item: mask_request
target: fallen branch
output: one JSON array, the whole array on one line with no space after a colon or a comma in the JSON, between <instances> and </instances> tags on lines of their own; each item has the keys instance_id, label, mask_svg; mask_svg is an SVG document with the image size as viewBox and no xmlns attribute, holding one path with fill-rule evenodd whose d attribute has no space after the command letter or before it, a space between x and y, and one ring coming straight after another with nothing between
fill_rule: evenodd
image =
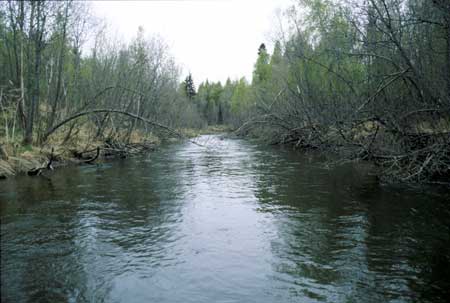
<instances>
[{"instance_id":1,"label":"fallen branch","mask_svg":"<svg viewBox=\"0 0 450 303\"><path fill-rule=\"evenodd\" d=\"M97 160L100 154L100 147L97 147L96 151L96 155L89 159L84 161L84 163L89 164L90 164L96 160L96 158Z\"/></svg>"},{"instance_id":2,"label":"fallen branch","mask_svg":"<svg viewBox=\"0 0 450 303\"><path fill-rule=\"evenodd\" d=\"M37 176L41 175L43 170L53 170L53 166L52 165L54 158L54 148L52 148L52 149L49 161L48 161L47 165L40 167L32 169L26 173L30 176Z\"/></svg>"},{"instance_id":3,"label":"fallen branch","mask_svg":"<svg viewBox=\"0 0 450 303\"><path fill-rule=\"evenodd\" d=\"M180 138L187 139L183 134L169 127L154 121L152 121L132 113L120 110L108 109L94 109L92 110L80 112L69 117L65 119L49 129L42 138L42 141L45 142L48 138L52 134L61 127L71 121L87 115L98 113L115 113L123 115L128 116L141 121L148 124L158 127L167 131L170 133L175 135ZM202 146L202 145L192 140L188 140L192 143L197 145Z\"/></svg>"}]
</instances>

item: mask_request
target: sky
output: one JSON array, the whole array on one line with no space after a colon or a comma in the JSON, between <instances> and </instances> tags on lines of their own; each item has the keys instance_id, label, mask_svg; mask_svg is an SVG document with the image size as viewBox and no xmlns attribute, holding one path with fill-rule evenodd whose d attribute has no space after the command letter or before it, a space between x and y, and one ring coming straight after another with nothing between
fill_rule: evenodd
<instances>
[{"instance_id":1,"label":"sky","mask_svg":"<svg viewBox=\"0 0 450 303\"><path fill-rule=\"evenodd\" d=\"M139 26L143 27L146 34L150 36L155 34L161 36L168 45L171 53L182 70L184 78L190 71L196 84L206 80L225 82L227 78L238 79L244 76L250 81L254 63L257 58L257 50L261 43L265 43L269 51L272 51L274 38L279 28L279 22L276 15L292 5L292 0L161 0L148 0L146 1L98 1L92 2L92 7L96 16L105 20L112 31L118 34L119 38L129 42L136 34Z\"/></svg>"}]
</instances>

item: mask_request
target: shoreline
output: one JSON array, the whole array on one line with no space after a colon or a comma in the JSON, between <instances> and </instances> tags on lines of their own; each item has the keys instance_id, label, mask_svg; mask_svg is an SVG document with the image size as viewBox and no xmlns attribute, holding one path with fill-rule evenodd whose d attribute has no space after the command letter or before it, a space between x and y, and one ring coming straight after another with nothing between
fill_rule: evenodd
<instances>
[{"instance_id":1,"label":"shoreline","mask_svg":"<svg viewBox=\"0 0 450 303\"><path fill-rule=\"evenodd\" d=\"M134 134L134 140L129 142L125 142L118 140L113 142L106 140L91 142L87 139L82 140L69 144L65 144L57 142L47 143L41 146L0 143L0 180L3 180L23 175L34 176L38 176L44 171L75 165L93 164L94 162L111 161L117 159L122 159L154 151L159 146L164 142L175 143L185 139L189 140L201 135L221 133L225 132L228 133L232 131L231 126L214 125L201 129L182 129L178 130L185 138L169 137L159 137L152 134Z\"/></svg>"},{"instance_id":2,"label":"shoreline","mask_svg":"<svg viewBox=\"0 0 450 303\"><path fill-rule=\"evenodd\" d=\"M103 162L126 158L145 153L154 151L161 143L157 141L146 141L148 142L130 143L125 144L120 148L105 144L90 150L83 150L65 149L60 146L54 148L49 152L47 148L31 147L32 151L27 151L18 155L10 156L6 159L0 159L0 180L3 180L20 176L27 175L31 177L40 175L45 171L51 171L62 167L93 164L97 162Z\"/></svg>"}]
</instances>

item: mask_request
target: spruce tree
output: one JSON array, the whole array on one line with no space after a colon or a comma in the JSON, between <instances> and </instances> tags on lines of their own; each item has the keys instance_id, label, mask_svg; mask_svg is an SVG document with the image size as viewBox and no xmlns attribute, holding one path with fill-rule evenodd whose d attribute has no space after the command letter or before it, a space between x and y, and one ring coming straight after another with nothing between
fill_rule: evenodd
<instances>
[{"instance_id":1,"label":"spruce tree","mask_svg":"<svg viewBox=\"0 0 450 303\"><path fill-rule=\"evenodd\" d=\"M189 73L184 82L184 85L186 96L191 100L195 97L196 93L196 92L193 80L191 73Z\"/></svg>"},{"instance_id":2,"label":"spruce tree","mask_svg":"<svg viewBox=\"0 0 450 303\"><path fill-rule=\"evenodd\" d=\"M266 47L264 43L262 43L259 48L258 51L258 58L254 68L253 75L253 84L257 84L262 83L266 81L270 78L270 65L269 67L270 56L267 51Z\"/></svg>"}]
</instances>

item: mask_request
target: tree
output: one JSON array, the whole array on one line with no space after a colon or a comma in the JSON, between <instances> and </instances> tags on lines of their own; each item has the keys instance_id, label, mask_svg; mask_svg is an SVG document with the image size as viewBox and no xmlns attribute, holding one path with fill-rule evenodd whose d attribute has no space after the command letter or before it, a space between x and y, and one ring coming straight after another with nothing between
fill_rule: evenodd
<instances>
[{"instance_id":1,"label":"tree","mask_svg":"<svg viewBox=\"0 0 450 303\"><path fill-rule=\"evenodd\" d=\"M33 65L32 69L33 73L30 77L32 84L30 102L28 105L27 124L24 141L27 145L33 143L33 129L36 116L39 115L40 89L41 73L42 61L41 63L43 48L44 50L44 37L46 29L47 14L46 7L46 2L41 0L42 1L31 2L30 31L30 37L32 37L34 50L34 62L29 62Z\"/></svg>"},{"instance_id":2,"label":"tree","mask_svg":"<svg viewBox=\"0 0 450 303\"><path fill-rule=\"evenodd\" d=\"M179 94L179 69L174 60L168 53L166 44L160 38L154 37L146 38L143 28L139 29L135 39L128 45L108 38L104 24L95 24L95 20L90 18L89 4L72 1L57 2L41 1L16 1L0 2L0 89L2 105L8 111L8 115L0 115L0 133L16 129L15 120L24 122L17 127L16 140L26 143L41 143L46 133L61 121L78 113L100 108L108 110L122 110L147 119L156 121L175 127L200 127L204 122L198 113L195 105ZM114 116L107 111L84 116L68 123L58 129L64 141L75 138L82 128L85 134L93 135L98 140L114 137L119 137L126 142L135 130L142 130L144 126L138 119L130 120L120 116ZM84 41L91 33L94 41L91 54L81 55ZM190 74L189 76L188 94L191 99L195 96L195 88Z\"/></svg>"},{"instance_id":3,"label":"tree","mask_svg":"<svg viewBox=\"0 0 450 303\"><path fill-rule=\"evenodd\" d=\"M191 73L189 73L184 82L184 88L186 96L191 100L196 96L196 92L193 79Z\"/></svg>"},{"instance_id":4,"label":"tree","mask_svg":"<svg viewBox=\"0 0 450 303\"><path fill-rule=\"evenodd\" d=\"M235 87L231 100L231 109L234 114L244 113L244 110L248 108L249 104L248 105L249 95L249 87L245 78L241 78L235 85Z\"/></svg>"},{"instance_id":5,"label":"tree","mask_svg":"<svg viewBox=\"0 0 450 303\"><path fill-rule=\"evenodd\" d=\"M244 90L240 83L235 90L232 99L232 114L239 119L246 118L245 129L250 130L273 142L296 142L296 146L308 148L327 148L344 153L350 158L372 159L385 169L385 176L392 179L426 181L441 180L450 174L449 136L450 122L450 72L450 3L446 0L345 0L340 1L320 0L299 0L300 10L292 9L289 16L291 35L283 36L284 46L276 41L272 57L268 54L265 45L260 46L253 74L252 85ZM302 10L301 16L295 13Z\"/></svg>"},{"instance_id":6,"label":"tree","mask_svg":"<svg viewBox=\"0 0 450 303\"><path fill-rule=\"evenodd\" d=\"M282 60L282 52L281 45L280 41L277 40L275 44L273 53L270 59L270 65L274 66L275 65L281 64Z\"/></svg>"},{"instance_id":7,"label":"tree","mask_svg":"<svg viewBox=\"0 0 450 303\"><path fill-rule=\"evenodd\" d=\"M255 65L253 75L253 82L254 84L263 83L269 79L270 77L270 65L269 67L270 56L267 51L264 43L262 43L258 49L258 58Z\"/></svg>"}]
</instances>

